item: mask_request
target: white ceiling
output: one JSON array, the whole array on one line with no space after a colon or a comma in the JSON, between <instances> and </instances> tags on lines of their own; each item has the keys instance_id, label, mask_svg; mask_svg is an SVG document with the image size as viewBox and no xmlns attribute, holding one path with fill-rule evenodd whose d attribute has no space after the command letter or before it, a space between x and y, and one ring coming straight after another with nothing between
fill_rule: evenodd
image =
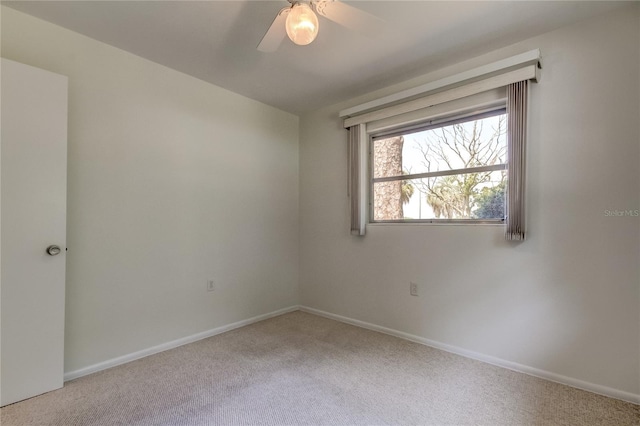
<instances>
[{"instance_id":1,"label":"white ceiling","mask_svg":"<svg viewBox=\"0 0 640 426\"><path fill-rule=\"evenodd\" d=\"M296 46L287 39L275 53L262 53L255 49L278 11L289 3L285 1L238 1L2 1L8 6L59 25L243 95L296 114L345 100L425 73L460 60L472 57L613 9L626 3L579 1L568 2L546 1L463 2L453 1L352 1L347 3L384 19L386 24L376 37L367 38L320 17L320 35L310 46Z\"/></svg>"}]
</instances>

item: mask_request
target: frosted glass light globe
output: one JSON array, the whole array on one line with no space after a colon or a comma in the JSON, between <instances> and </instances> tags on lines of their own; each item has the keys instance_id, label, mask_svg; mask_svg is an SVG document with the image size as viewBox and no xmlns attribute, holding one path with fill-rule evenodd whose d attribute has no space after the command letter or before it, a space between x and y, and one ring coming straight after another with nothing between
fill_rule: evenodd
<instances>
[{"instance_id":1,"label":"frosted glass light globe","mask_svg":"<svg viewBox=\"0 0 640 426\"><path fill-rule=\"evenodd\" d=\"M297 45L307 45L314 41L318 33L319 28L318 19L316 15L308 4L304 3L295 3L292 8L287 17L285 26L288 37Z\"/></svg>"}]
</instances>

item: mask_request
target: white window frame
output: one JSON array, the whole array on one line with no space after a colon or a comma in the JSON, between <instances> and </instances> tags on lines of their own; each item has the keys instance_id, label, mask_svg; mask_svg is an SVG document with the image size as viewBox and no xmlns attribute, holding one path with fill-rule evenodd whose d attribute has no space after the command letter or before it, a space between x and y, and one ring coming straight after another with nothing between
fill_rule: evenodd
<instances>
[{"instance_id":1,"label":"white window frame","mask_svg":"<svg viewBox=\"0 0 640 426\"><path fill-rule=\"evenodd\" d=\"M506 214L506 199L505 203L505 216L499 219L483 219L467 218L451 219L433 218L417 219L375 220L374 185L379 182L399 181L441 176L458 175L491 171L508 171L508 164L506 158L504 163L487 166L419 173L407 175L375 178L373 173L374 163L374 151L373 146L376 140L424 130L436 129L462 122L466 122L498 115L506 115L506 101L503 100L493 106L481 109L475 108L465 112L434 120L427 118L420 122L380 132L368 134L368 223L373 224L477 224L504 225Z\"/></svg>"}]
</instances>

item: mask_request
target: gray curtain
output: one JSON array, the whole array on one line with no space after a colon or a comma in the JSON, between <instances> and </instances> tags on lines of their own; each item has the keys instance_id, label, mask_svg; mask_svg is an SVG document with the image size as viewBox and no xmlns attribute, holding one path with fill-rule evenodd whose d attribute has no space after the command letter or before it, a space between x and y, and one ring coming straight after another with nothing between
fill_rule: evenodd
<instances>
[{"instance_id":1,"label":"gray curtain","mask_svg":"<svg viewBox=\"0 0 640 426\"><path fill-rule=\"evenodd\" d=\"M361 165L360 158L360 139L361 125L354 125L348 129L349 133L348 144L348 193L350 200L350 224L351 234L356 235L364 235L364 224L362 223L363 217L361 210L363 207L361 202L360 185L360 169Z\"/></svg>"},{"instance_id":2,"label":"gray curtain","mask_svg":"<svg viewBox=\"0 0 640 426\"><path fill-rule=\"evenodd\" d=\"M507 88L507 103L508 125L507 139L508 145L508 185L507 198L506 239L512 241L521 241L525 239L525 161L527 126L528 92L529 80L511 83Z\"/></svg>"}]
</instances>

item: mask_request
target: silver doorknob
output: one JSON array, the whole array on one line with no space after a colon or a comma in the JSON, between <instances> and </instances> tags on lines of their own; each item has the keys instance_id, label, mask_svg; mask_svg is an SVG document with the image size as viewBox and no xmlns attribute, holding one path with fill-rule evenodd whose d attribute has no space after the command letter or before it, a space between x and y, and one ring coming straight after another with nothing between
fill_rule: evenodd
<instances>
[{"instance_id":1,"label":"silver doorknob","mask_svg":"<svg viewBox=\"0 0 640 426\"><path fill-rule=\"evenodd\" d=\"M49 256L54 256L59 254L61 251L60 247L56 245L50 245L46 250L47 254L51 255Z\"/></svg>"}]
</instances>

